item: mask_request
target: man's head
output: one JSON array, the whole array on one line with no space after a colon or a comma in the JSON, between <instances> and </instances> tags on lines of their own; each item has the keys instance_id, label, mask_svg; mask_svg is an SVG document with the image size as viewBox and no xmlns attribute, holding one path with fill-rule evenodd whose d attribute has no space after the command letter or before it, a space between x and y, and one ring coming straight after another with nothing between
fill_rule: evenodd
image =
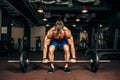
<instances>
[{"instance_id":1,"label":"man's head","mask_svg":"<svg viewBox=\"0 0 120 80\"><path fill-rule=\"evenodd\" d=\"M56 21L55 28L55 30L58 32L56 33L60 33L64 26L64 23L61 21Z\"/></svg>"}]
</instances>

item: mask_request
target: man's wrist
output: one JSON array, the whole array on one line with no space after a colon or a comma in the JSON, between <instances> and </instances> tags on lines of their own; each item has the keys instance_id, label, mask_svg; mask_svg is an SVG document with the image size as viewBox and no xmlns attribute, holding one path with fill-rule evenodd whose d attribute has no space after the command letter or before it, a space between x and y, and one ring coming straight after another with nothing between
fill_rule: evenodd
<instances>
[{"instance_id":1,"label":"man's wrist","mask_svg":"<svg viewBox=\"0 0 120 80\"><path fill-rule=\"evenodd\" d=\"M76 57L72 57L72 59L76 59Z\"/></svg>"},{"instance_id":2,"label":"man's wrist","mask_svg":"<svg viewBox=\"0 0 120 80\"><path fill-rule=\"evenodd\" d=\"M46 59L48 58L44 58L42 59Z\"/></svg>"}]
</instances>

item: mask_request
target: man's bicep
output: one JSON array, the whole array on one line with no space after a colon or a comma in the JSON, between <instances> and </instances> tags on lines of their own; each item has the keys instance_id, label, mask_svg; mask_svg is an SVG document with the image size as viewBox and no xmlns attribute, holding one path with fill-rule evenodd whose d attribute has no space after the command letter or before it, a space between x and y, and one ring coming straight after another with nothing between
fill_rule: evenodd
<instances>
[{"instance_id":1,"label":"man's bicep","mask_svg":"<svg viewBox=\"0 0 120 80\"><path fill-rule=\"evenodd\" d=\"M66 31L66 37L70 39L72 35L70 30Z\"/></svg>"},{"instance_id":2,"label":"man's bicep","mask_svg":"<svg viewBox=\"0 0 120 80\"><path fill-rule=\"evenodd\" d=\"M49 40L52 36L52 32L53 31L49 30L46 35L46 36Z\"/></svg>"},{"instance_id":3,"label":"man's bicep","mask_svg":"<svg viewBox=\"0 0 120 80\"><path fill-rule=\"evenodd\" d=\"M73 37L72 36L68 38L68 43L69 45L73 45L74 43Z\"/></svg>"},{"instance_id":4,"label":"man's bicep","mask_svg":"<svg viewBox=\"0 0 120 80\"><path fill-rule=\"evenodd\" d=\"M44 41L44 47L49 45L50 41L50 40L47 36L46 34Z\"/></svg>"},{"instance_id":5,"label":"man's bicep","mask_svg":"<svg viewBox=\"0 0 120 80\"><path fill-rule=\"evenodd\" d=\"M74 40L72 35L71 34L71 38L70 38L72 43L74 43Z\"/></svg>"}]
</instances>

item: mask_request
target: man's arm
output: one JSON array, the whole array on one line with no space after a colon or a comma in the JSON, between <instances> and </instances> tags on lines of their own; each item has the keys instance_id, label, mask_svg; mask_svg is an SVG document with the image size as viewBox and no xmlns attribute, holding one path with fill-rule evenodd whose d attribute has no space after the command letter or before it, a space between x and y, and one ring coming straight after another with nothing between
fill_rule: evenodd
<instances>
[{"instance_id":1,"label":"man's arm","mask_svg":"<svg viewBox=\"0 0 120 80\"><path fill-rule=\"evenodd\" d=\"M47 36L46 34L44 41L43 54L43 58L44 60L47 56L48 46L50 43L50 38L52 37L52 33L51 29L47 32Z\"/></svg>"},{"instance_id":2,"label":"man's arm","mask_svg":"<svg viewBox=\"0 0 120 80\"><path fill-rule=\"evenodd\" d=\"M72 36L68 39L68 43L69 43L72 56L72 58L76 58L76 56L74 44L73 36L71 35Z\"/></svg>"},{"instance_id":3,"label":"man's arm","mask_svg":"<svg viewBox=\"0 0 120 80\"><path fill-rule=\"evenodd\" d=\"M43 54L43 58L44 60L47 56L48 46L50 42L50 40L46 35L44 41Z\"/></svg>"},{"instance_id":4,"label":"man's arm","mask_svg":"<svg viewBox=\"0 0 120 80\"><path fill-rule=\"evenodd\" d=\"M76 56L74 44L74 40L70 30L68 29L66 32L66 36L68 39L68 44L69 44L72 56L72 58L76 58Z\"/></svg>"}]
</instances>

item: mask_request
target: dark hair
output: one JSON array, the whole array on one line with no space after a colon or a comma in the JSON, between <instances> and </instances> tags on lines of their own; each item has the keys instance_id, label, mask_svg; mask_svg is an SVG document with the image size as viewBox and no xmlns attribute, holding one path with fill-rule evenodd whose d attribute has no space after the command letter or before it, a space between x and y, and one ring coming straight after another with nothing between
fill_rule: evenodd
<instances>
[{"instance_id":1,"label":"dark hair","mask_svg":"<svg viewBox=\"0 0 120 80\"><path fill-rule=\"evenodd\" d=\"M57 31L58 32L62 31L60 30L63 29L64 25L65 24L61 21L56 21L55 28Z\"/></svg>"}]
</instances>

